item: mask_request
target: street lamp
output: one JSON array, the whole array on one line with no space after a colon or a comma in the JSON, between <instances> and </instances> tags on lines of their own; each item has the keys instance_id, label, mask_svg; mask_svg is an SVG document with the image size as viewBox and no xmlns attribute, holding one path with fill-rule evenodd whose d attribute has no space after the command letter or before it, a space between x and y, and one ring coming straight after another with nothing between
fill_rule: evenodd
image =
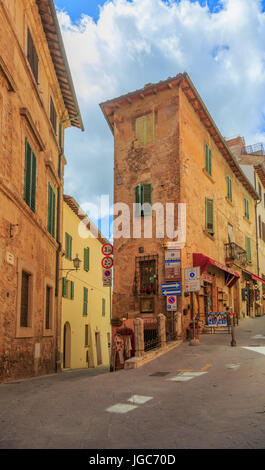
<instances>
[{"instance_id":1,"label":"street lamp","mask_svg":"<svg viewBox=\"0 0 265 470\"><path fill-rule=\"evenodd\" d=\"M66 275L65 277L67 278L69 272L74 271L78 271L80 268L81 261L78 256L78 254L76 254L76 257L72 260L73 262L74 268L70 269L65 269L67 268L61 269L59 270L63 271L67 271Z\"/></svg>"}]
</instances>

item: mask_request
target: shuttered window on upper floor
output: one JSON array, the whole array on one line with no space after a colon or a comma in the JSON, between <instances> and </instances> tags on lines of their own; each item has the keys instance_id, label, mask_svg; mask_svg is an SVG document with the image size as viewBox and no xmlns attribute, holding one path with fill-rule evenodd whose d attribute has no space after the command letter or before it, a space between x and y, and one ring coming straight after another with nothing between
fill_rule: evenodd
<instances>
[{"instance_id":1,"label":"shuttered window on upper floor","mask_svg":"<svg viewBox=\"0 0 265 470\"><path fill-rule=\"evenodd\" d=\"M249 203L248 199L244 197L244 215L248 220L249 218Z\"/></svg>"},{"instance_id":2,"label":"shuttered window on upper floor","mask_svg":"<svg viewBox=\"0 0 265 470\"><path fill-rule=\"evenodd\" d=\"M135 215L138 216L147 216L152 215L152 184L140 184L136 186L135 191ZM142 205L146 204L146 206Z\"/></svg>"},{"instance_id":3,"label":"shuttered window on upper floor","mask_svg":"<svg viewBox=\"0 0 265 470\"><path fill-rule=\"evenodd\" d=\"M105 309L106 303L104 298L102 298L102 316L105 316L105 312L106 314Z\"/></svg>"},{"instance_id":4,"label":"shuttered window on upper floor","mask_svg":"<svg viewBox=\"0 0 265 470\"><path fill-rule=\"evenodd\" d=\"M83 290L83 316L87 316L87 312L88 298L88 288L84 287Z\"/></svg>"},{"instance_id":5,"label":"shuttered window on upper floor","mask_svg":"<svg viewBox=\"0 0 265 470\"><path fill-rule=\"evenodd\" d=\"M72 258L72 238L66 231L65 236L65 255L66 259L70 260L71 262Z\"/></svg>"},{"instance_id":6,"label":"shuttered window on upper floor","mask_svg":"<svg viewBox=\"0 0 265 470\"><path fill-rule=\"evenodd\" d=\"M232 203L232 182L231 178L227 175L226 177L227 189L227 197Z\"/></svg>"},{"instance_id":7,"label":"shuttered window on upper floor","mask_svg":"<svg viewBox=\"0 0 265 470\"><path fill-rule=\"evenodd\" d=\"M56 111L52 97L50 97L50 120L54 131L57 136L57 115Z\"/></svg>"},{"instance_id":8,"label":"shuttered window on upper floor","mask_svg":"<svg viewBox=\"0 0 265 470\"><path fill-rule=\"evenodd\" d=\"M37 83L38 83L38 77L39 61L32 37L29 29L28 28L27 41L27 58L31 68L32 72Z\"/></svg>"},{"instance_id":9,"label":"shuttered window on upper floor","mask_svg":"<svg viewBox=\"0 0 265 470\"><path fill-rule=\"evenodd\" d=\"M25 160L24 183L24 199L27 204L34 213L36 209L36 186L37 168L37 164L36 157L34 153L27 140L26 139L25 152Z\"/></svg>"},{"instance_id":10,"label":"shuttered window on upper floor","mask_svg":"<svg viewBox=\"0 0 265 470\"><path fill-rule=\"evenodd\" d=\"M90 251L89 247L85 248L84 249L84 269L87 273L89 271L90 261Z\"/></svg>"},{"instance_id":11,"label":"shuttered window on upper floor","mask_svg":"<svg viewBox=\"0 0 265 470\"><path fill-rule=\"evenodd\" d=\"M55 197L55 193L50 183L48 185L48 231L54 238L55 236L55 203L56 199Z\"/></svg>"},{"instance_id":12,"label":"shuttered window on upper floor","mask_svg":"<svg viewBox=\"0 0 265 470\"><path fill-rule=\"evenodd\" d=\"M135 129L136 145L137 147L144 146L150 144L154 141L154 113L150 113L136 118L135 123Z\"/></svg>"},{"instance_id":13,"label":"shuttered window on upper floor","mask_svg":"<svg viewBox=\"0 0 265 470\"><path fill-rule=\"evenodd\" d=\"M205 169L210 176L212 176L212 152L209 146L205 142Z\"/></svg>"},{"instance_id":14,"label":"shuttered window on upper floor","mask_svg":"<svg viewBox=\"0 0 265 470\"><path fill-rule=\"evenodd\" d=\"M206 232L207 232L212 235L214 234L214 200L209 198L206 198L205 201L205 212L206 228Z\"/></svg>"}]
</instances>

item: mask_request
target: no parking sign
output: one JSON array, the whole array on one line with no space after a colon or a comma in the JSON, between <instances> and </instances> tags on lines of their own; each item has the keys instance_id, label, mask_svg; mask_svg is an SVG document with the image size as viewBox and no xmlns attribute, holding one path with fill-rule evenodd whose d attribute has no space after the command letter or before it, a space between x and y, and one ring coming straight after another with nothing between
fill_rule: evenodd
<instances>
[{"instance_id":1,"label":"no parking sign","mask_svg":"<svg viewBox=\"0 0 265 470\"><path fill-rule=\"evenodd\" d=\"M177 309L177 296L175 295L169 295L171 296L167 296L167 310L170 311L176 311Z\"/></svg>"}]
</instances>

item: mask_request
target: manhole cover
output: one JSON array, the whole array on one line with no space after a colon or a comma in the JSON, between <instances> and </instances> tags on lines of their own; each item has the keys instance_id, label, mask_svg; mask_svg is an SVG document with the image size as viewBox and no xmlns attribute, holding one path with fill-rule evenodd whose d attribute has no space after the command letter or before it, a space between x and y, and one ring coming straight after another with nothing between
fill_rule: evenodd
<instances>
[{"instance_id":1,"label":"manhole cover","mask_svg":"<svg viewBox=\"0 0 265 470\"><path fill-rule=\"evenodd\" d=\"M158 376L156 377L162 376L160 377L165 376L169 374L169 372L156 372L152 374L149 375L152 376Z\"/></svg>"}]
</instances>

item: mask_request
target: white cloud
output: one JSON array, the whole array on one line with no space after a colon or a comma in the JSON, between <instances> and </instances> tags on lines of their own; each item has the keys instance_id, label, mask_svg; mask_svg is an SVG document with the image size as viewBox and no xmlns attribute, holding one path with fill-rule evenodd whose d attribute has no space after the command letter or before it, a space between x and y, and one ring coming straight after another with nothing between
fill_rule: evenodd
<instances>
[{"instance_id":1,"label":"white cloud","mask_svg":"<svg viewBox=\"0 0 265 470\"><path fill-rule=\"evenodd\" d=\"M188 72L222 134L226 137L237 135L244 135L247 144L264 141L265 119L265 13L261 14L260 0L223 0L223 8L216 13L210 13L207 6L201 7L198 2L192 3L188 0L163 2L159 0L114 0L106 3L101 9L99 20L96 24L88 15L83 15L79 24L73 24L66 12L59 12L59 19L76 89L84 120L86 131L83 135L75 131L69 131L66 143L68 166L66 170L65 190L70 189L72 193L81 203L86 201L95 202L100 194L112 193L113 169L113 139L98 104L103 101L142 87L146 83L160 81L184 71Z\"/></svg>"}]
</instances>

